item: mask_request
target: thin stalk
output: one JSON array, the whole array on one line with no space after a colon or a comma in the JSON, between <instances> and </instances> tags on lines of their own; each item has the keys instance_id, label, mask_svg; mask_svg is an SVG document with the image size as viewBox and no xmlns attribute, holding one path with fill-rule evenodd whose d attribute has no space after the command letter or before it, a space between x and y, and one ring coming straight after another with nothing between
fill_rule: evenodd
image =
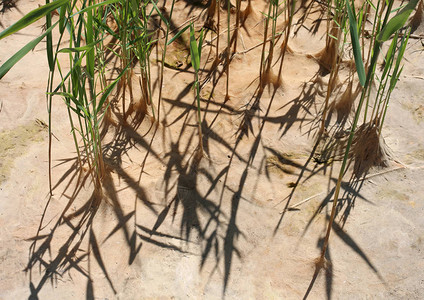
<instances>
[{"instance_id":1,"label":"thin stalk","mask_svg":"<svg viewBox=\"0 0 424 300\"><path fill-rule=\"evenodd\" d=\"M169 16L169 20L166 24L166 29L165 40L164 49L162 53L162 59L160 73L159 86L158 107L157 112L158 120L156 121L160 121L160 108L162 96L162 89L163 81L164 67L168 41L169 31L169 27L170 27L169 23L172 19L172 16L174 8L175 0L172 0L171 8Z\"/></svg>"},{"instance_id":2,"label":"thin stalk","mask_svg":"<svg viewBox=\"0 0 424 300\"><path fill-rule=\"evenodd\" d=\"M393 40L385 59L385 67L381 76L379 86L376 97L375 96L375 101L371 115L370 120L374 120L374 114L376 114L375 118L376 117L377 117L380 107L381 103L385 100L383 100L385 90L390 77L389 75L391 70L393 66L393 62L395 55L395 50L396 44L398 37L398 33L395 38Z\"/></svg>"},{"instance_id":3,"label":"thin stalk","mask_svg":"<svg viewBox=\"0 0 424 300\"><path fill-rule=\"evenodd\" d=\"M218 18L217 25L217 35L216 50L216 54L218 60L219 58L219 49L220 31L220 22L221 0L216 0L218 3L217 20Z\"/></svg>"},{"instance_id":4,"label":"thin stalk","mask_svg":"<svg viewBox=\"0 0 424 300\"><path fill-rule=\"evenodd\" d=\"M329 238L334 220L339 197L340 188L345 171L349 154L350 149L352 144L354 135L357 125L359 118L360 113L365 96L364 92L367 88L369 84L368 75L367 80L361 96L352 126L349 137L347 145L345 151L337 182L335 191L333 199L333 204L328 226L327 228L326 235L324 241L320 259L323 261L328 247Z\"/></svg>"},{"instance_id":5,"label":"thin stalk","mask_svg":"<svg viewBox=\"0 0 424 300\"><path fill-rule=\"evenodd\" d=\"M375 14L373 25L372 33L370 45L374 45L376 41L377 37L377 33L381 30L382 26L381 25L381 18L384 7L379 11L380 5L380 1L378 1ZM364 119L363 121L365 124L368 111L369 103L369 99L371 90L369 90L367 94L366 101L364 116ZM374 47L370 46L368 53L367 59L365 64L369 69L370 67L369 63L373 53L373 48Z\"/></svg>"},{"instance_id":6,"label":"thin stalk","mask_svg":"<svg viewBox=\"0 0 424 300\"><path fill-rule=\"evenodd\" d=\"M120 42L121 46L121 70L125 69L128 63L127 42L127 21L128 15L127 17L128 9L128 1L124 1L124 11L120 11L120 15L121 19L120 20L120 32L121 38ZM123 91L122 98L123 120L125 124L127 119L126 110L126 86L128 82L127 74L125 74L122 78L122 93Z\"/></svg>"},{"instance_id":7,"label":"thin stalk","mask_svg":"<svg viewBox=\"0 0 424 300\"><path fill-rule=\"evenodd\" d=\"M337 182L333 200L333 204L331 213L322 249L320 260L324 261L325 256L328 246L329 238L334 221L338 202L340 189L343 177L346 169L348 157L353 140L355 132L358 122L365 96L369 88L373 78L375 66L379 55L381 44L376 38L373 49L373 53L363 89L362 90L361 96L351 129L344 155ZM386 11L386 15L381 28L385 28L384 27L388 20L393 3L391 0Z\"/></svg>"},{"instance_id":8,"label":"thin stalk","mask_svg":"<svg viewBox=\"0 0 424 300\"><path fill-rule=\"evenodd\" d=\"M51 128L52 122L51 118L52 96L47 94L48 101L47 107L48 113L48 130L49 128L48 152L49 160L48 158L49 178L49 192L51 197L53 195L52 190L52 180L51 165L52 161L51 157L52 143L52 132ZM47 87L47 92L52 90L53 85L54 69L53 63L52 40L52 33L50 32L47 36L47 56L49 64L49 75ZM51 23L51 15L49 12L46 16L46 28L50 28L52 24ZM46 0L46 4L50 3L50 1Z\"/></svg>"},{"instance_id":9,"label":"thin stalk","mask_svg":"<svg viewBox=\"0 0 424 300\"><path fill-rule=\"evenodd\" d=\"M269 50L268 59L268 65L267 69L270 70L272 64L274 51L276 34L276 29L278 17L278 10L279 6L278 4L278 0L273 0L272 2L271 0L272 6L272 15L271 19L272 19L271 33L271 37Z\"/></svg>"},{"instance_id":10,"label":"thin stalk","mask_svg":"<svg viewBox=\"0 0 424 300\"><path fill-rule=\"evenodd\" d=\"M280 64L278 74L278 82L281 78L282 74L282 70L286 52L287 52L288 44L289 39L291 31L291 27L295 10L296 0L287 0L287 7L288 23L285 29L285 36L283 42L282 48L282 52Z\"/></svg>"},{"instance_id":11,"label":"thin stalk","mask_svg":"<svg viewBox=\"0 0 424 300\"><path fill-rule=\"evenodd\" d=\"M231 1L229 0L227 0L227 44L226 70L226 75L227 73L226 80L226 93L225 100L223 101L227 101L229 98L229 85L230 71L229 67L230 63L230 50L231 46L230 25L230 17Z\"/></svg>"},{"instance_id":12,"label":"thin stalk","mask_svg":"<svg viewBox=\"0 0 424 300\"><path fill-rule=\"evenodd\" d=\"M260 92L262 92L263 88L263 83L264 77L263 79L265 68L264 69L265 54L266 44L268 39L267 38L268 34L269 20L271 13L272 5L270 2L268 9L268 13L265 20L264 36L264 40L263 40L261 57L259 73L259 78Z\"/></svg>"},{"instance_id":13,"label":"thin stalk","mask_svg":"<svg viewBox=\"0 0 424 300\"><path fill-rule=\"evenodd\" d=\"M233 53L234 55L237 51L237 48L238 34L240 23L240 14L241 0L236 0L236 25L234 33L234 46Z\"/></svg>"},{"instance_id":14,"label":"thin stalk","mask_svg":"<svg viewBox=\"0 0 424 300\"><path fill-rule=\"evenodd\" d=\"M199 143L199 149L201 154L203 155L204 151L203 144L202 122L201 113L200 91L200 86L199 81L198 72L195 72L195 88L196 92L197 110L198 129Z\"/></svg>"},{"instance_id":15,"label":"thin stalk","mask_svg":"<svg viewBox=\"0 0 424 300\"><path fill-rule=\"evenodd\" d=\"M346 13L337 14L336 18L338 18L335 23L336 23L336 29L337 35L335 38L337 39L337 43L335 47L335 53L332 59L330 74L324 106L322 116L320 129L318 132L318 136L321 137L325 130L325 123L326 123L330 97L335 87L342 59L343 49L340 49L340 42L342 37L342 33L345 32L344 37L342 44L344 46L346 39L346 33L344 29L346 22ZM338 5L341 2L337 2ZM342 25L342 28L338 27ZM333 36L329 38L334 38Z\"/></svg>"}]
</instances>

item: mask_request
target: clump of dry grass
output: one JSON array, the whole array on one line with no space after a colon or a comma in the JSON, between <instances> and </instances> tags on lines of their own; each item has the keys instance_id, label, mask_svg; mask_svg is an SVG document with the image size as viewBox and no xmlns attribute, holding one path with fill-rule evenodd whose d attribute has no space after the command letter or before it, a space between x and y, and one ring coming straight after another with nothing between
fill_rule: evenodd
<instances>
[{"instance_id":1,"label":"clump of dry grass","mask_svg":"<svg viewBox=\"0 0 424 300\"><path fill-rule=\"evenodd\" d=\"M272 85L274 89L277 89L282 86L282 79L277 75L274 72L269 66L264 72L261 78L260 87L260 94L264 89L266 87Z\"/></svg>"},{"instance_id":2,"label":"clump of dry grass","mask_svg":"<svg viewBox=\"0 0 424 300\"><path fill-rule=\"evenodd\" d=\"M413 33L419 29L422 25L424 21L424 1L422 0L421 0L418 5L416 11L410 21L411 33ZM424 32L424 28L421 30L423 34Z\"/></svg>"},{"instance_id":3,"label":"clump of dry grass","mask_svg":"<svg viewBox=\"0 0 424 300\"><path fill-rule=\"evenodd\" d=\"M367 174L371 167L388 167L391 158L390 151L382 136L379 133L379 129L375 124L369 123L361 125L357 130L352 145L351 156L354 160L353 173L358 179Z\"/></svg>"},{"instance_id":4,"label":"clump of dry grass","mask_svg":"<svg viewBox=\"0 0 424 300\"><path fill-rule=\"evenodd\" d=\"M331 22L330 36L328 36L325 47L317 53L312 55L308 55L308 57L315 58L324 69L329 73L335 66L335 62L339 56L338 51L340 41L334 37L339 35L340 30L337 25L333 22Z\"/></svg>"},{"instance_id":5,"label":"clump of dry grass","mask_svg":"<svg viewBox=\"0 0 424 300\"><path fill-rule=\"evenodd\" d=\"M239 15L240 19L240 23L243 28L245 25L245 23L249 17L251 18L255 18L256 15L252 5L252 1L250 0L248 0L248 3L244 10L240 10Z\"/></svg>"},{"instance_id":6,"label":"clump of dry grass","mask_svg":"<svg viewBox=\"0 0 424 300\"><path fill-rule=\"evenodd\" d=\"M351 115L354 109L354 104L360 92L360 86L358 85L356 89L353 91L354 81L350 80L344 91L340 97L334 99L334 101L330 104L329 109L329 115L336 114L336 122L343 127L346 122Z\"/></svg>"}]
</instances>

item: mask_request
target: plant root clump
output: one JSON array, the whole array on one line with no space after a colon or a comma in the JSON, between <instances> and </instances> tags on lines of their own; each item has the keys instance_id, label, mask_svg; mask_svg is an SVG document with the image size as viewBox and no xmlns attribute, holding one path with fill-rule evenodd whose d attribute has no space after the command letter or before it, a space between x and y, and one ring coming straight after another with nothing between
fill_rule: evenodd
<instances>
[{"instance_id":1,"label":"plant root clump","mask_svg":"<svg viewBox=\"0 0 424 300\"><path fill-rule=\"evenodd\" d=\"M326 271L332 271L332 265L331 261L327 260L325 257L321 256L314 260L315 267L316 269L316 273L318 270L318 272L322 269Z\"/></svg>"},{"instance_id":2,"label":"plant root clump","mask_svg":"<svg viewBox=\"0 0 424 300\"><path fill-rule=\"evenodd\" d=\"M421 0L413 17L411 18L410 23L411 29L411 33L424 33L424 1L422 0Z\"/></svg>"},{"instance_id":3,"label":"plant root clump","mask_svg":"<svg viewBox=\"0 0 424 300\"><path fill-rule=\"evenodd\" d=\"M207 10L207 17L205 22L204 25L205 28L208 28L215 32L217 31L217 23L214 18L216 13L216 2L217 1L214 0L210 1L210 4Z\"/></svg>"},{"instance_id":4,"label":"plant root clump","mask_svg":"<svg viewBox=\"0 0 424 300\"><path fill-rule=\"evenodd\" d=\"M355 101L358 96L360 91L359 85L354 92L353 87L353 81L350 81L346 89L343 93L340 98L334 101L330 104L329 111L329 115L336 113L337 117L337 123L344 125L346 122L350 114L353 110L353 106Z\"/></svg>"},{"instance_id":5,"label":"plant root clump","mask_svg":"<svg viewBox=\"0 0 424 300\"><path fill-rule=\"evenodd\" d=\"M331 70L334 66L333 67L333 62L338 60L338 57L335 61L334 58L338 54L337 47L339 46L338 41L332 38L329 38L329 40L326 45L322 50L317 53L313 55L308 55L307 57L311 58L315 58L318 62L326 71L331 72ZM332 36L337 36L337 28L335 26L331 31Z\"/></svg>"},{"instance_id":6,"label":"plant root clump","mask_svg":"<svg viewBox=\"0 0 424 300\"><path fill-rule=\"evenodd\" d=\"M282 79L277 75L273 72L271 68L267 68L263 74L262 77L260 84L260 91L262 92L265 87L268 86L272 85L274 89L275 90L282 86Z\"/></svg>"},{"instance_id":7,"label":"plant root clump","mask_svg":"<svg viewBox=\"0 0 424 300\"><path fill-rule=\"evenodd\" d=\"M365 123L359 127L355 134L352 146L351 154L354 161L353 173L358 178L367 174L371 167L389 167L389 160L391 156L388 147L379 132L380 131L378 127L371 123Z\"/></svg>"},{"instance_id":8,"label":"plant root clump","mask_svg":"<svg viewBox=\"0 0 424 300\"><path fill-rule=\"evenodd\" d=\"M249 17L253 17L251 18L256 19L256 15L250 0L249 0L247 5L245 9L240 11L239 13L240 23L243 28L245 25L245 23L248 18Z\"/></svg>"}]
</instances>

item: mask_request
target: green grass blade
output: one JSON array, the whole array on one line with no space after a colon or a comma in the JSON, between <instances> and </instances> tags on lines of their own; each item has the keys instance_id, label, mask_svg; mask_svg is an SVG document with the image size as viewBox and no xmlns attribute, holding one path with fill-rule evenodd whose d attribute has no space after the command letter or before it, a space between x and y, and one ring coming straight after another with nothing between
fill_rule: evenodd
<instances>
[{"instance_id":1,"label":"green grass blade","mask_svg":"<svg viewBox=\"0 0 424 300\"><path fill-rule=\"evenodd\" d=\"M58 53L74 53L88 51L92 49L95 45L103 40L103 39L96 41L85 46L70 48L63 48L58 51Z\"/></svg>"},{"instance_id":2,"label":"green grass blade","mask_svg":"<svg viewBox=\"0 0 424 300\"><path fill-rule=\"evenodd\" d=\"M54 69L54 61L53 46L53 42L52 33L50 32L46 37L46 49L49 67L50 71L52 72ZM52 17L50 13L46 14L46 27L49 28L51 27L52 23ZM48 4L50 0L46 0L46 4Z\"/></svg>"},{"instance_id":3,"label":"green grass blade","mask_svg":"<svg viewBox=\"0 0 424 300\"><path fill-rule=\"evenodd\" d=\"M390 89L393 90L400 76L403 66L401 68L400 65L404 55L409 38L410 31L408 33L405 37L405 34L402 38L401 44L396 61L395 66L390 83ZM398 70L400 68L401 71Z\"/></svg>"},{"instance_id":4,"label":"green grass blade","mask_svg":"<svg viewBox=\"0 0 424 300\"><path fill-rule=\"evenodd\" d=\"M76 97L71 94L67 92L55 92L51 93L47 93L50 95L56 95L64 97L65 99L72 100L77 106L82 104Z\"/></svg>"},{"instance_id":5,"label":"green grass blade","mask_svg":"<svg viewBox=\"0 0 424 300\"><path fill-rule=\"evenodd\" d=\"M89 10L87 13L86 37L86 42L91 45L94 41L93 26L93 11ZM86 59L87 67L88 72L92 80L94 77L94 70L95 66L94 55L94 50L92 47L91 49L87 51Z\"/></svg>"},{"instance_id":6,"label":"green grass blade","mask_svg":"<svg viewBox=\"0 0 424 300\"><path fill-rule=\"evenodd\" d=\"M199 40L198 42L198 46L199 60L200 60L202 48L203 42L203 29L202 27L200 34Z\"/></svg>"},{"instance_id":7,"label":"green grass blade","mask_svg":"<svg viewBox=\"0 0 424 300\"><path fill-rule=\"evenodd\" d=\"M30 51L47 35L48 35L57 24L57 22L53 25L48 29L47 29L45 33L33 40L26 45L17 52L0 67L0 79L2 79L9 70L21 59Z\"/></svg>"},{"instance_id":8,"label":"green grass blade","mask_svg":"<svg viewBox=\"0 0 424 300\"><path fill-rule=\"evenodd\" d=\"M394 55L395 48L397 43L398 35L395 35L397 36L393 39L391 44L387 52L385 59L385 64L383 72L381 77L384 78L385 78L387 74L393 63Z\"/></svg>"},{"instance_id":9,"label":"green grass blade","mask_svg":"<svg viewBox=\"0 0 424 300\"><path fill-rule=\"evenodd\" d=\"M356 19L348 0L346 0L346 6L348 14L350 31L352 43L353 52L358 76L362 88L365 84L366 77L364 65L362 58L360 44Z\"/></svg>"},{"instance_id":10,"label":"green grass blade","mask_svg":"<svg viewBox=\"0 0 424 300\"><path fill-rule=\"evenodd\" d=\"M182 29L172 38L170 38L172 39L168 41L167 45L171 44L174 40L178 39L190 26L192 24L190 24L186 26Z\"/></svg>"},{"instance_id":11,"label":"green grass blade","mask_svg":"<svg viewBox=\"0 0 424 300\"><path fill-rule=\"evenodd\" d=\"M70 0L57 0L55 1L40 7L32 11L26 15L18 21L0 33L0 40L28 26L43 17L50 13L54 10L66 4Z\"/></svg>"},{"instance_id":12,"label":"green grass blade","mask_svg":"<svg viewBox=\"0 0 424 300\"><path fill-rule=\"evenodd\" d=\"M199 55L198 48L194 32L194 27L192 26L190 26L190 50L193 68L194 68L197 73L200 67L200 59Z\"/></svg>"},{"instance_id":13,"label":"green grass blade","mask_svg":"<svg viewBox=\"0 0 424 300\"><path fill-rule=\"evenodd\" d=\"M106 1L91 5L83 9L76 12L69 17L73 17L79 14L82 14L93 9L98 7L115 3L121 1L119 0L108 0Z\"/></svg>"},{"instance_id":14,"label":"green grass blade","mask_svg":"<svg viewBox=\"0 0 424 300\"><path fill-rule=\"evenodd\" d=\"M153 1L151 1L151 2L159 16L168 28L169 24L169 22L163 15L160 10L157 6L155 2Z\"/></svg>"},{"instance_id":15,"label":"green grass blade","mask_svg":"<svg viewBox=\"0 0 424 300\"><path fill-rule=\"evenodd\" d=\"M408 19L408 18L411 13L415 8L419 1L420 0L410 0L408 4L391 19L383 28L379 34L377 38L378 41L383 42L388 40L391 36L393 34L398 30L402 28Z\"/></svg>"},{"instance_id":16,"label":"green grass blade","mask_svg":"<svg viewBox=\"0 0 424 300\"><path fill-rule=\"evenodd\" d=\"M97 19L94 19L95 22L97 26L99 26L106 34L106 32L112 37L117 39L119 38L118 34L117 34L109 27L104 23L103 23Z\"/></svg>"},{"instance_id":17,"label":"green grass blade","mask_svg":"<svg viewBox=\"0 0 424 300\"><path fill-rule=\"evenodd\" d=\"M121 78L126 72L129 66L128 64L127 66L113 82L101 93L103 93L101 98L98 104L96 111L99 112L104 103L118 82Z\"/></svg>"},{"instance_id":18,"label":"green grass blade","mask_svg":"<svg viewBox=\"0 0 424 300\"><path fill-rule=\"evenodd\" d=\"M59 30L61 34L63 34L65 27L65 15L67 8L67 4L64 4L64 5L59 8L58 7L59 13Z\"/></svg>"},{"instance_id":19,"label":"green grass blade","mask_svg":"<svg viewBox=\"0 0 424 300\"><path fill-rule=\"evenodd\" d=\"M359 13L359 18L357 23L357 27L358 33L361 29L362 23L363 21L364 11L361 9Z\"/></svg>"}]
</instances>

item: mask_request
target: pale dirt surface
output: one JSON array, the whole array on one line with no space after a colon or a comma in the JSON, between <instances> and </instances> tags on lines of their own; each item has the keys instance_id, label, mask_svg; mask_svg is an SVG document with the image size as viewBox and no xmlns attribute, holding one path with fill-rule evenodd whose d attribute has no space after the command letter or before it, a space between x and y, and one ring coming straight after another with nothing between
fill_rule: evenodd
<instances>
[{"instance_id":1,"label":"pale dirt surface","mask_svg":"<svg viewBox=\"0 0 424 300\"><path fill-rule=\"evenodd\" d=\"M81 187L74 169L75 155L66 112L61 98L55 98L53 113L53 172L54 196L48 197L48 132L38 120L47 122L45 88L48 73L43 42L0 81L0 299L302 299L313 282L309 299L422 299L424 295L424 102L424 61L422 40L411 39L405 57L405 69L393 94L383 134L387 144L398 162L385 169L371 169L369 179L344 184L342 207L332 233L328 256L332 264L313 281L315 266L331 206L331 197L338 171L337 164L319 165L309 158L314 142L314 120L322 103L318 84L308 83L319 69L318 63L305 55L318 52L324 45L324 24L313 37L302 27L289 43L294 54L287 54L284 65L283 88L278 89L272 101L272 88L262 96L259 109L251 111L251 128L241 139L237 139L242 107L249 102L256 87L261 47L235 57L230 70L231 99L222 105L225 92L225 73L215 88L209 82L202 91L204 99L212 95L208 105L204 101L206 159L195 169L190 165L197 142L195 111L192 92L186 88L193 81L193 74L169 69L165 75L162 114L166 120L155 133L147 117L137 130L109 131L104 142L108 174L105 180L105 197L101 202L91 201L92 187L87 183ZM29 28L0 42L0 64L40 32L43 22L39 21ZM262 32L258 15L247 21L248 33L243 29L239 51L259 44ZM8 26L43 1L20 1L18 7L0 16L2 27ZM185 20L190 4L180 1L176 5L176 23ZM289 211L284 209L310 197L311 199ZM264 10L261 2L253 1L254 7ZM308 97L308 91L317 91L317 96ZM195 9L192 15L197 15L201 9ZM60 218L68 204L64 218Z\"/></svg>"}]
</instances>

